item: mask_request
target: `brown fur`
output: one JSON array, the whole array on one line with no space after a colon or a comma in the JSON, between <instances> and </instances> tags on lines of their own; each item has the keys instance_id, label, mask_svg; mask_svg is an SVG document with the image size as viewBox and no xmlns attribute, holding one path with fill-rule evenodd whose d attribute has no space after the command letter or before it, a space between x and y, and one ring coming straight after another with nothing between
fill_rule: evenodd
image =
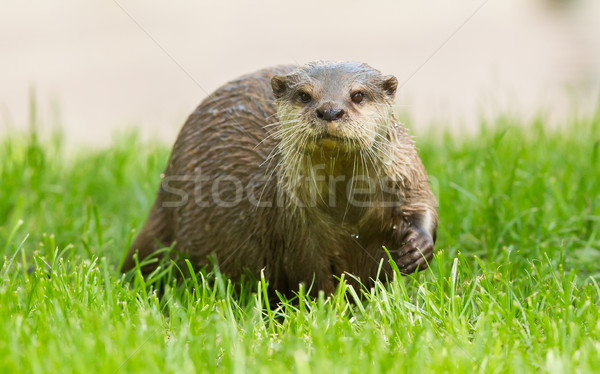
<instances>
[{"instance_id":1,"label":"brown fur","mask_svg":"<svg viewBox=\"0 0 600 374\"><path fill-rule=\"evenodd\" d=\"M432 257L437 225L436 203L428 184L426 173L407 131L394 119L391 107L397 84L395 77L385 76L365 64L317 62L301 66L283 66L261 70L228 83L204 100L190 116L178 136L148 220L130 247L122 271L133 268L135 252L141 260L163 246L172 245L199 267L208 265L210 256L215 258L222 272L237 280L246 272L258 277L262 270L271 287L288 294L297 289L300 282L329 293L335 289L337 277L344 273L353 274L368 286L376 276L383 258L380 278L392 273L383 246L388 249L401 270L406 273L426 268ZM343 109L344 115L338 120L324 120L314 114L327 109L334 110ZM366 101L358 104L352 102L349 96L358 91L365 94ZM349 192L354 193L365 190L358 204L349 198ZM297 97L301 91L310 94L311 102L305 104ZM371 184L352 177L368 175Z\"/></svg>"}]
</instances>

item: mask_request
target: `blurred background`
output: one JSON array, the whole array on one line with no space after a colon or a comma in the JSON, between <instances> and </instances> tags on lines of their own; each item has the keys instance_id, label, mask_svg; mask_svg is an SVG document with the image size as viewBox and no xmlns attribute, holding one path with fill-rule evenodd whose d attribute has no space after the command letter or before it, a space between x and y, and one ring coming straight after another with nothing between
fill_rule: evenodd
<instances>
[{"instance_id":1,"label":"blurred background","mask_svg":"<svg viewBox=\"0 0 600 374\"><path fill-rule=\"evenodd\" d=\"M401 85L396 98L397 109L417 134L446 127L458 131L475 131L483 121L504 114L517 116L525 122L542 113L549 126L567 126L575 116L586 116L598 105L600 94L600 0L462 0L450 2L441 0L409 1L258 1L254 2L212 1L151 2L138 0L98 1L55 0L3 1L0 6L0 133L28 128L30 92L35 92L40 129L44 132L60 125L72 144L108 145L116 132L138 127L144 137L172 142L189 113L210 92L234 77L271 65L319 60L350 60L366 62L385 73L397 76Z\"/></svg>"}]
</instances>

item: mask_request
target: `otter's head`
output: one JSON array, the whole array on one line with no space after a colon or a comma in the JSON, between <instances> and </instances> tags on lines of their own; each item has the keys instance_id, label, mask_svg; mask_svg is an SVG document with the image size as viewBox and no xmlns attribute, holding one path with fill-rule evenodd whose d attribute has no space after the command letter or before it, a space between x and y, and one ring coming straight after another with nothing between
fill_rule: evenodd
<instances>
[{"instance_id":1,"label":"otter's head","mask_svg":"<svg viewBox=\"0 0 600 374\"><path fill-rule=\"evenodd\" d=\"M287 75L277 75L272 78L271 83L276 102L279 121L281 140L292 149L305 151L332 150L358 151L376 147L379 142L384 141L392 123L392 104L398 82L394 76L384 75L365 64L346 62L335 63L325 62L317 62L304 65Z\"/></svg>"}]
</instances>

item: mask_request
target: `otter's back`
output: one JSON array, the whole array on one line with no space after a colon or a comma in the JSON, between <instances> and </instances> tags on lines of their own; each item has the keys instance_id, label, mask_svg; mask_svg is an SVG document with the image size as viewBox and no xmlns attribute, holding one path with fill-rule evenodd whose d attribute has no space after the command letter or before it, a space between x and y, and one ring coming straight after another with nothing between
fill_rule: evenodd
<instances>
[{"instance_id":1,"label":"otter's back","mask_svg":"<svg viewBox=\"0 0 600 374\"><path fill-rule=\"evenodd\" d=\"M196 264L206 264L206 257L217 251L220 269L235 277L237 269L244 267L254 272L264 266L266 253L256 254L256 248L271 248L275 239L268 233L275 223L265 221L277 219L275 214L261 215L262 220L255 219L261 208L250 201L273 202L276 197L276 176L270 173L277 161L265 162L278 142L272 136L275 126L267 126L278 121L270 81L273 75L284 74L293 70L295 66L283 66L262 70L239 78L224 85L204 100L188 118L177 138L164 177L170 192L161 189L171 217L173 238L179 251L188 251Z\"/></svg>"}]
</instances>

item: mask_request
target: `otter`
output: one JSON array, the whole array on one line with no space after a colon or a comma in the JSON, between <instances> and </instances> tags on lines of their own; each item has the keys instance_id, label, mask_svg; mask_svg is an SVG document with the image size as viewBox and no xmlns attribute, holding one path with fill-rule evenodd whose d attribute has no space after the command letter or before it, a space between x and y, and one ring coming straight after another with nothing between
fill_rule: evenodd
<instances>
[{"instance_id":1,"label":"otter","mask_svg":"<svg viewBox=\"0 0 600 374\"><path fill-rule=\"evenodd\" d=\"M392 106L398 83L397 79L362 63L321 61L298 66L278 66L261 70L229 82L207 97L187 119L175 143L147 221L132 243L122 268L124 272L136 266L135 254L142 260L163 247L170 247L200 269L215 261L221 272L238 281L246 274L259 278L262 272L270 287L283 294L293 294L303 282L311 293L334 291L342 274L350 274L349 281L358 280L368 287L377 279L386 280L393 272L390 257L403 274L426 269L433 256L438 220L436 200L430 189L426 172L407 130L395 119ZM157 262L142 267L144 274L152 271Z\"/></svg>"}]
</instances>

